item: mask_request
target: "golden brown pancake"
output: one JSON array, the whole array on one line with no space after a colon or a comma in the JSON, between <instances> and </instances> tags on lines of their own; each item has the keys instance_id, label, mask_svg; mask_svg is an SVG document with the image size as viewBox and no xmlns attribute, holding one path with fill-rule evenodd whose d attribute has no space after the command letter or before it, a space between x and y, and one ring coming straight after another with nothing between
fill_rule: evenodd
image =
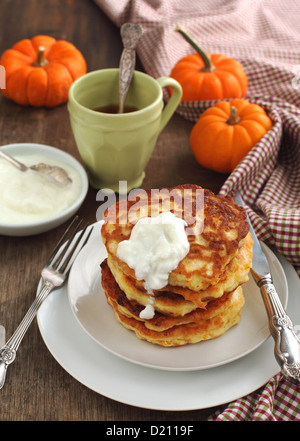
<instances>
[{"instance_id":1,"label":"golden brown pancake","mask_svg":"<svg viewBox=\"0 0 300 441\"><path fill-rule=\"evenodd\" d=\"M193 343L193 344L219 337L221 336L240 321L242 308L244 303L241 286L231 295L231 303L223 313L207 320L200 321L196 323L186 324L175 326L165 331L159 332L147 328L144 323L133 318L127 317L114 308L114 304L112 300L108 299L114 311L116 319L126 328L135 332L136 336L141 339L156 344L167 347L181 346Z\"/></svg>"},{"instance_id":2,"label":"golden brown pancake","mask_svg":"<svg viewBox=\"0 0 300 441\"><path fill-rule=\"evenodd\" d=\"M175 326L186 324L193 324L211 319L216 316L224 313L225 310L228 309L232 302L231 299L232 293L228 293L216 300L209 302L206 309L197 308L194 310L182 316L175 316L163 314L156 310L154 318L146 320L141 319L139 315L143 308L144 307L135 301L129 301L125 294L120 288L115 279L106 261L101 264L102 272L102 285L108 301L119 313L127 317L135 319L139 321L143 321L147 328L160 332L164 331Z\"/></svg>"},{"instance_id":3,"label":"golden brown pancake","mask_svg":"<svg viewBox=\"0 0 300 441\"><path fill-rule=\"evenodd\" d=\"M125 199L118 202L104 213L104 224L101 230L103 241L107 249L108 254L122 272L135 278L135 271L117 257L118 244L123 240L129 239L134 224L142 217L157 215L164 211L171 211L177 216L182 218L188 223L186 228L190 245L190 249L187 255L169 275L169 286L183 287L193 291L200 291L218 283L230 261L235 257L242 246L249 231L249 226L246 220L246 214L243 208L236 204L233 198L229 196L214 195L211 191L202 188L196 185L184 185L169 189L165 189L155 193L156 198L151 197L151 190L136 192L136 198L132 200ZM201 200L203 194L204 210L204 218Z\"/></svg>"},{"instance_id":4,"label":"golden brown pancake","mask_svg":"<svg viewBox=\"0 0 300 441\"><path fill-rule=\"evenodd\" d=\"M192 311L197 308L197 305L188 300L179 294L169 291L155 291L155 309L159 312L171 315L184 315ZM111 263L108 256L107 260L107 264L111 271L113 276L120 288L124 293L128 300L135 302L145 307L149 300L149 295L145 290L142 285L137 284L136 280L131 277L124 274L112 263ZM202 306L205 307L208 302L204 302Z\"/></svg>"},{"instance_id":5,"label":"golden brown pancake","mask_svg":"<svg viewBox=\"0 0 300 441\"><path fill-rule=\"evenodd\" d=\"M156 190L155 196L151 190L136 191L135 197L123 199L104 212L104 223L101 230L102 238L107 250L108 258L101 264L102 272L102 284L108 303L113 309L116 319L126 328L134 332L139 338L152 343L168 347L179 346L219 337L240 321L244 300L241 285L247 281L252 259L252 240L244 209L235 203L233 197L216 195L210 191L195 185L184 185L168 189ZM148 305L149 295L145 289L143 280L137 280L134 270L117 256L118 243L130 238L132 229L138 220L144 217L155 216L168 210L187 222L185 229L190 247L189 251L174 270L170 272L167 286L153 292L155 315L150 319L140 318L140 312Z\"/></svg>"},{"instance_id":6,"label":"golden brown pancake","mask_svg":"<svg viewBox=\"0 0 300 441\"><path fill-rule=\"evenodd\" d=\"M158 291L154 291L155 297L155 308L161 312L174 315L183 315L196 308L205 308L209 300L221 297L224 293L231 292L239 286L249 280L249 272L252 260L252 249L253 241L250 233L248 233L245 239L243 246L238 250L238 254L232 259L226 267L224 272L219 276L219 281L216 285L212 285L201 291L194 291L184 287L168 285ZM143 286L143 281L139 281L127 274L124 274L121 269L117 266L117 262L108 255L108 265L112 272L118 284L127 296L129 300L134 300L143 305L146 306L149 297ZM175 297L173 302L167 300L170 293L179 294L181 297Z\"/></svg>"},{"instance_id":7,"label":"golden brown pancake","mask_svg":"<svg viewBox=\"0 0 300 441\"><path fill-rule=\"evenodd\" d=\"M169 326L174 319L173 325L166 329L156 330L154 318L152 325L148 326L151 321L144 321L139 318L139 313L142 307L138 304L132 304L121 291L114 279L106 263L102 265L102 285L106 295L108 304L112 307L116 318L125 328L135 332L138 338L156 344L168 347L185 345L215 338L222 335L240 321L241 311L244 304L244 299L241 286L232 293L224 296L220 299L211 302L213 305L206 310L195 310L200 312L199 316L194 316L195 321L186 323L176 322L176 318L172 317L167 318L160 314L156 317L158 326L160 318L163 321L170 319ZM129 310L131 315L127 317L124 313L128 314Z\"/></svg>"}]
</instances>

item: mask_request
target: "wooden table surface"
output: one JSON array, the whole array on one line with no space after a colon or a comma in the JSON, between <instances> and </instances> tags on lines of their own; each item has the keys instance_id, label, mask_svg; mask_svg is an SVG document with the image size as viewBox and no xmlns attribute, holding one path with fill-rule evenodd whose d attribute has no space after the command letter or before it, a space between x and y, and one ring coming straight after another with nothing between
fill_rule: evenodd
<instances>
[{"instance_id":1,"label":"wooden table surface","mask_svg":"<svg viewBox=\"0 0 300 441\"><path fill-rule=\"evenodd\" d=\"M24 338L15 361L9 368L5 385L0 392L0 421L7 421L142 421L202 421L214 410L207 409L178 412L166 412L138 408L109 399L87 388L67 373L54 358L45 346L35 319ZM0 53L20 40L43 34L70 41L83 53L90 71L103 68L118 67L122 46L119 30L95 4L92 0L0 0ZM41 267L53 245L61 235L66 224L46 233L29 237L0 237L0 324L4 325L9 337L33 301ZM160 136L155 150L147 167L143 188L169 187L185 183L196 183L217 192L224 181L224 176L203 169L196 163L189 146L189 135L193 125L175 114ZM0 96L0 145L24 142L40 143L54 146L71 154L80 161L71 129L66 104L53 109L39 108L24 108ZM94 223L99 204L96 200L96 191L90 188L87 197L79 212L86 219ZM138 60L136 69L143 70Z\"/></svg>"}]
</instances>

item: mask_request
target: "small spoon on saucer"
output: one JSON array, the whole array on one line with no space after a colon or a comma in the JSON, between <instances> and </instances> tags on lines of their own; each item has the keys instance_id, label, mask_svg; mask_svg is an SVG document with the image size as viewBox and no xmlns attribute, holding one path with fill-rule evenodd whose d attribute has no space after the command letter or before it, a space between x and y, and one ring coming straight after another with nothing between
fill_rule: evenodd
<instances>
[{"instance_id":1,"label":"small spoon on saucer","mask_svg":"<svg viewBox=\"0 0 300 441\"><path fill-rule=\"evenodd\" d=\"M0 149L0 156L7 160L21 171L24 172L28 171L30 169L40 173L52 179L56 183L63 187L70 184L73 181L69 177L64 169L60 167L56 166L51 166L47 164L41 163L34 165L28 167Z\"/></svg>"},{"instance_id":2,"label":"small spoon on saucer","mask_svg":"<svg viewBox=\"0 0 300 441\"><path fill-rule=\"evenodd\" d=\"M124 113L124 106L126 98L132 78L135 66L136 56L135 48L142 33L142 26L138 24L124 23L121 28L121 35L124 48L121 56L119 68L119 109L118 113Z\"/></svg>"}]
</instances>

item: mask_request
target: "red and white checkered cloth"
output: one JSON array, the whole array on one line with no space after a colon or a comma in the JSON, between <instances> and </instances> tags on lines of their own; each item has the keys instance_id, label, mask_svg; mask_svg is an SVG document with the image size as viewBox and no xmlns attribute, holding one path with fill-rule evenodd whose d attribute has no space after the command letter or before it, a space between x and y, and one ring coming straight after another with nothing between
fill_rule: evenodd
<instances>
[{"instance_id":1,"label":"red and white checkered cloth","mask_svg":"<svg viewBox=\"0 0 300 441\"><path fill-rule=\"evenodd\" d=\"M214 413L208 420L211 421L300 421L299 408L299 398L295 392L295 389L290 387L289 383L283 380L281 374L277 374L271 379L261 391L252 393L245 397L233 402Z\"/></svg>"},{"instance_id":2,"label":"red and white checkered cloth","mask_svg":"<svg viewBox=\"0 0 300 441\"><path fill-rule=\"evenodd\" d=\"M209 53L221 53L238 59L244 67L248 77L249 85L246 98L264 107L274 123L272 128L250 152L226 180L220 192L226 194L234 189L239 189L247 205L247 211L257 234L260 239L274 245L295 266L300 276L300 22L299 3L282 0L188 0L120 0L116 1L104 0L94 0L118 27L127 22L142 24L144 32L137 48L138 55L146 72L156 78L160 76L168 76L177 61L194 50L174 29L179 24ZM196 122L202 112L217 101L206 101L202 102L184 102L178 108L178 113L188 120ZM300 391L294 386L288 385L278 376L271 380L272 384L276 383L278 388L283 387L292 395L298 405L292 419L300 419ZM235 406L241 406L246 403L241 399L239 403L234 403L226 415L233 415ZM250 400L249 406L253 407L253 396L245 398ZM277 419L271 411L271 416L262 419ZM247 416L251 419L254 414L246 411ZM276 393L272 397L276 401Z\"/></svg>"}]
</instances>

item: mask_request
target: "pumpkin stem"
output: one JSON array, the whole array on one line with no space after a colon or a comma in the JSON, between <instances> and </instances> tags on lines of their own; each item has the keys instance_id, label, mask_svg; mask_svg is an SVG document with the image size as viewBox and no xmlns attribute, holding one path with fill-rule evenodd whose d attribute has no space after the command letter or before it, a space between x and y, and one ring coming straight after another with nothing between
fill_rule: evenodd
<instances>
[{"instance_id":1,"label":"pumpkin stem","mask_svg":"<svg viewBox=\"0 0 300 441\"><path fill-rule=\"evenodd\" d=\"M229 119L225 122L227 122L227 124L233 125L237 124L240 120L240 118L238 114L238 110L235 106L231 106L230 110L230 114Z\"/></svg>"},{"instance_id":2,"label":"pumpkin stem","mask_svg":"<svg viewBox=\"0 0 300 441\"><path fill-rule=\"evenodd\" d=\"M45 49L45 47L41 46L39 46L38 49L37 58L33 65L38 67L42 67L48 64L48 60L46 60L44 55Z\"/></svg>"},{"instance_id":3,"label":"pumpkin stem","mask_svg":"<svg viewBox=\"0 0 300 441\"><path fill-rule=\"evenodd\" d=\"M198 44L195 40L192 39L180 25L177 25L175 31L179 32L191 46L195 49L202 59L204 63L204 67L200 71L207 72L212 72L215 68L211 60L205 52Z\"/></svg>"}]
</instances>

